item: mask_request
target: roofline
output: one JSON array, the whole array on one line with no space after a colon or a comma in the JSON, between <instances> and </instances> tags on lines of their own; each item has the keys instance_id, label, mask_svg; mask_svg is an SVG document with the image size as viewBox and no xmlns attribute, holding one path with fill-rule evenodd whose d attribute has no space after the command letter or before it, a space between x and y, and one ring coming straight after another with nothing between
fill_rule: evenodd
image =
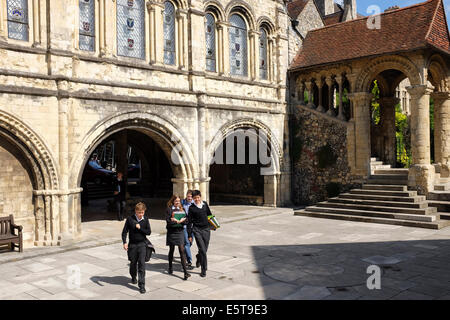
<instances>
[{"instance_id":1,"label":"roofline","mask_svg":"<svg viewBox=\"0 0 450 320\"><path fill-rule=\"evenodd\" d=\"M331 62L324 63L320 64L312 65L305 67L299 67L288 69L288 73L300 71L301 69L305 69L305 70L313 68L321 67L336 64L349 62L363 59L368 58L373 58L388 55L405 53L417 51L424 49L425 49L429 46L440 51L449 55L450 55L450 52L446 52L441 48L439 48L427 43L427 45L407 50L403 50L395 51L384 53L365 56L354 58L347 59Z\"/></svg>"},{"instance_id":2,"label":"roofline","mask_svg":"<svg viewBox=\"0 0 450 320\"><path fill-rule=\"evenodd\" d=\"M439 2L438 6L437 6L433 15L432 22L430 25L425 38L427 41L428 43L428 40L427 40L431 32L433 25L433 23L438 13L439 9L439 4L442 4L442 6L444 14L444 21L446 26L447 36L450 42L450 35L446 17L446 13L445 8L443 1L444 0L439 0Z\"/></svg>"},{"instance_id":3,"label":"roofline","mask_svg":"<svg viewBox=\"0 0 450 320\"><path fill-rule=\"evenodd\" d=\"M427 0L427 1L408 6L401 8L389 11L383 12L376 16L381 16L398 12L398 11L410 9L414 7L422 6L436 0ZM309 31L308 34L314 32L324 29L334 27L337 25L340 25L348 23L352 23L358 21L367 19L372 16L366 16L364 17L355 19L347 21L344 21L337 24L334 24L320 28Z\"/></svg>"}]
</instances>

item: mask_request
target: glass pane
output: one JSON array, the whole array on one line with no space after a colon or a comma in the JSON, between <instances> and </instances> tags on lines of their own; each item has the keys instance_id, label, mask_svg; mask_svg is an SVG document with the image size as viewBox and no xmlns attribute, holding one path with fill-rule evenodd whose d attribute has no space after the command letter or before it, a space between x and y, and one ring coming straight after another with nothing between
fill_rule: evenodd
<instances>
[{"instance_id":1,"label":"glass pane","mask_svg":"<svg viewBox=\"0 0 450 320\"><path fill-rule=\"evenodd\" d=\"M14 39L28 41L28 4L27 0L7 0L7 9L8 31L8 37Z\"/></svg>"},{"instance_id":2,"label":"glass pane","mask_svg":"<svg viewBox=\"0 0 450 320\"><path fill-rule=\"evenodd\" d=\"M79 30L79 46L81 50L91 51L95 51L95 0L79 0L79 9L80 15L79 19L80 21Z\"/></svg>"},{"instance_id":3,"label":"glass pane","mask_svg":"<svg viewBox=\"0 0 450 320\"><path fill-rule=\"evenodd\" d=\"M175 47L176 49L175 40L175 9L174 5L170 2L166 1L165 3L164 16L164 64L175 65Z\"/></svg>"},{"instance_id":4,"label":"glass pane","mask_svg":"<svg viewBox=\"0 0 450 320\"><path fill-rule=\"evenodd\" d=\"M215 21L214 16L208 13L206 16L206 22L205 26L206 30L205 29L206 35L206 70L211 71L215 72L216 70L216 59L215 36Z\"/></svg>"},{"instance_id":5,"label":"glass pane","mask_svg":"<svg viewBox=\"0 0 450 320\"><path fill-rule=\"evenodd\" d=\"M144 0L117 0L117 47L118 55L123 56L145 59L145 13Z\"/></svg>"},{"instance_id":6,"label":"glass pane","mask_svg":"<svg viewBox=\"0 0 450 320\"><path fill-rule=\"evenodd\" d=\"M230 19L229 37L230 51L230 69L232 75L247 76L247 27L245 22L242 17L236 14L233 14Z\"/></svg>"},{"instance_id":7,"label":"glass pane","mask_svg":"<svg viewBox=\"0 0 450 320\"><path fill-rule=\"evenodd\" d=\"M265 30L264 29L260 29L261 34L260 37L259 50L260 56L259 54L260 60L260 78L263 79L267 79L267 34Z\"/></svg>"}]
</instances>

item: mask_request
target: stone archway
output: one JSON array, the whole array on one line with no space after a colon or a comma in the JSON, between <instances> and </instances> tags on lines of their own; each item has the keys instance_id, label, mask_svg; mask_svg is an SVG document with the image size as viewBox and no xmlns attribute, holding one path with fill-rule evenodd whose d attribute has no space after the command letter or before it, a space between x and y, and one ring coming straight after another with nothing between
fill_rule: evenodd
<instances>
[{"instance_id":1,"label":"stone archway","mask_svg":"<svg viewBox=\"0 0 450 320\"><path fill-rule=\"evenodd\" d=\"M278 141L268 126L257 120L249 118L245 118L229 122L222 126L209 145L206 154L207 160L207 165L206 172L211 173L211 166L214 161L215 153L226 138L232 135L237 131L235 130L244 129L248 134L248 129L253 129L256 134L264 139L267 139L267 145L270 146L270 166L268 167L262 168L261 173L264 177L263 182L264 184L263 189L264 197L263 204L266 206L275 206L279 205L281 200L280 193L280 170L282 163L282 155Z\"/></svg>"},{"instance_id":2,"label":"stone archway","mask_svg":"<svg viewBox=\"0 0 450 320\"><path fill-rule=\"evenodd\" d=\"M198 166L186 137L180 132L172 122L155 114L132 111L113 116L97 124L90 130L83 140L77 153L77 157L71 162L70 167L71 176L69 180L73 183L72 188L80 186L84 167L87 162L90 155L102 141L115 134L123 130L134 130L143 133L148 136L157 143L171 163L173 173L175 177L172 180L174 193L183 194L190 188L193 188L193 182L198 172ZM73 201L77 203L73 208L69 208L74 212L69 212L69 228L72 227L77 233L81 233L81 213L80 198L78 194Z\"/></svg>"},{"instance_id":3,"label":"stone archway","mask_svg":"<svg viewBox=\"0 0 450 320\"><path fill-rule=\"evenodd\" d=\"M0 110L0 155L2 166L1 170L2 182L0 189L0 215L14 214L16 223L24 227L24 246L41 245L56 245L60 234L59 208L59 197L61 193L59 189L59 182L56 164L48 148L40 137L26 124L15 116Z\"/></svg>"}]
</instances>

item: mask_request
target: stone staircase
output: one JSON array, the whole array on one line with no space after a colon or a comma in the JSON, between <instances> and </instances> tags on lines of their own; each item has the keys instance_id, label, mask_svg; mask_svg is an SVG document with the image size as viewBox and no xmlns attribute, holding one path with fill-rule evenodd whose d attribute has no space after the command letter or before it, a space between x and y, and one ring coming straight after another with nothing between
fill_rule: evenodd
<instances>
[{"instance_id":1,"label":"stone staircase","mask_svg":"<svg viewBox=\"0 0 450 320\"><path fill-rule=\"evenodd\" d=\"M446 220L447 215L437 211L443 209L450 209L450 191L443 197L439 196L438 200L427 200L425 196L417 195L417 191L408 191L408 169L394 169L375 158L371 158L371 177L363 184L361 189L354 189L321 203L294 212L295 215L335 219L408 226L435 229L439 229L450 225L450 220ZM448 219L450 219L450 210L441 210L448 213ZM439 207L434 206L439 203Z\"/></svg>"},{"instance_id":2,"label":"stone staircase","mask_svg":"<svg viewBox=\"0 0 450 320\"><path fill-rule=\"evenodd\" d=\"M440 214L440 218L443 219L450 220L450 178L441 178L440 174L439 167L436 167L437 171L436 172L437 179L436 177L435 191L429 193L427 198L429 206L436 207Z\"/></svg>"}]
</instances>

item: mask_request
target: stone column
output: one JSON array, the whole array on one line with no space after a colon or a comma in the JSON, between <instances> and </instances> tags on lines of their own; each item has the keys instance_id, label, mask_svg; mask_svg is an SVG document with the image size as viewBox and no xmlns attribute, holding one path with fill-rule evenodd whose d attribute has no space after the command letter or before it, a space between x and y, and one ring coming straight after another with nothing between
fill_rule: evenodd
<instances>
[{"instance_id":1,"label":"stone column","mask_svg":"<svg viewBox=\"0 0 450 320\"><path fill-rule=\"evenodd\" d=\"M298 96L299 104L301 105L305 105L304 98L305 84L303 80L299 80L301 81L297 81L298 89L299 87Z\"/></svg>"},{"instance_id":2,"label":"stone column","mask_svg":"<svg viewBox=\"0 0 450 320\"><path fill-rule=\"evenodd\" d=\"M271 82L275 81L274 80L274 62L273 64L274 59L273 54L274 54L273 50L274 44L274 40L273 36L269 36L268 39L268 59L267 63L268 73L268 80Z\"/></svg>"},{"instance_id":3,"label":"stone column","mask_svg":"<svg viewBox=\"0 0 450 320\"><path fill-rule=\"evenodd\" d=\"M305 84L308 91L308 102L307 107L314 109L315 107L314 103L312 102L313 96L313 85L312 81L306 81Z\"/></svg>"},{"instance_id":4,"label":"stone column","mask_svg":"<svg viewBox=\"0 0 450 320\"><path fill-rule=\"evenodd\" d=\"M325 108L323 106L323 95L322 97L323 91L323 81L322 79L318 79L316 82L316 84L318 88L318 93L319 99L318 104L317 111L321 112L325 112Z\"/></svg>"},{"instance_id":5,"label":"stone column","mask_svg":"<svg viewBox=\"0 0 450 320\"><path fill-rule=\"evenodd\" d=\"M105 0L99 0L99 44L100 56L105 56L106 54L105 33Z\"/></svg>"},{"instance_id":6,"label":"stone column","mask_svg":"<svg viewBox=\"0 0 450 320\"><path fill-rule=\"evenodd\" d=\"M177 58L177 64L179 69L183 69L185 66L185 27L186 13L178 8L176 16L177 20L177 41L178 39L177 46L176 54Z\"/></svg>"},{"instance_id":7,"label":"stone column","mask_svg":"<svg viewBox=\"0 0 450 320\"><path fill-rule=\"evenodd\" d=\"M450 176L450 92L437 92L430 94L434 101L434 134L435 156L435 162L441 164L441 177L446 178Z\"/></svg>"},{"instance_id":8,"label":"stone column","mask_svg":"<svg viewBox=\"0 0 450 320\"><path fill-rule=\"evenodd\" d=\"M278 184L279 174L272 174L270 175L264 175L264 206L272 207L276 207L277 206L277 202Z\"/></svg>"},{"instance_id":9,"label":"stone column","mask_svg":"<svg viewBox=\"0 0 450 320\"><path fill-rule=\"evenodd\" d=\"M350 95L349 97L353 100L355 108L355 115L354 119L355 125L355 164L356 168L355 173L364 177L369 176L370 172L369 164L371 155L370 134L370 104L372 100L372 94L367 92L358 92Z\"/></svg>"},{"instance_id":10,"label":"stone column","mask_svg":"<svg viewBox=\"0 0 450 320\"><path fill-rule=\"evenodd\" d=\"M336 116L334 109L334 89L333 84L334 86L334 81L331 77L327 77L326 80L325 80L328 87L328 96L329 104L327 114L334 117L335 116Z\"/></svg>"},{"instance_id":11,"label":"stone column","mask_svg":"<svg viewBox=\"0 0 450 320\"><path fill-rule=\"evenodd\" d=\"M217 48L216 55L218 70L216 71L220 74L218 75L223 75L224 71L224 63L223 59L224 55L223 53L224 43L224 28L222 24L218 23L216 23L217 33Z\"/></svg>"},{"instance_id":12,"label":"stone column","mask_svg":"<svg viewBox=\"0 0 450 320\"><path fill-rule=\"evenodd\" d=\"M6 2L4 1L0 1L0 40L6 40L7 34L6 30L5 29L6 23L4 17L4 12L6 12Z\"/></svg>"},{"instance_id":13,"label":"stone column","mask_svg":"<svg viewBox=\"0 0 450 320\"><path fill-rule=\"evenodd\" d=\"M341 120L346 121L346 120L343 109L343 101L342 97L343 93L343 89L344 77L342 76L337 76L336 79L336 81L339 86L339 109L337 118Z\"/></svg>"},{"instance_id":14,"label":"stone column","mask_svg":"<svg viewBox=\"0 0 450 320\"><path fill-rule=\"evenodd\" d=\"M222 60L223 71L222 69L223 74L227 76L230 75L230 58L229 37L229 24L225 22L220 22L216 25L221 26L222 26L223 30L222 44L222 48L218 49L223 51L221 56Z\"/></svg>"},{"instance_id":15,"label":"stone column","mask_svg":"<svg viewBox=\"0 0 450 320\"><path fill-rule=\"evenodd\" d=\"M408 181L408 185L414 188L421 194L426 194L434 189L434 180L435 168L430 163L430 136L429 113L429 103L431 88L425 85L419 85L406 88L411 97L411 124L410 122L411 132L412 160L412 165L409 171Z\"/></svg>"},{"instance_id":16,"label":"stone column","mask_svg":"<svg viewBox=\"0 0 450 320\"><path fill-rule=\"evenodd\" d=\"M249 44L250 46L248 63L249 69L249 73L251 80L255 80L257 77L257 66L259 66L258 61L259 63L259 56L256 52L256 48L258 47L256 44L257 39L259 33L253 30L249 30L248 35L249 33Z\"/></svg>"},{"instance_id":17,"label":"stone column","mask_svg":"<svg viewBox=\"0 0 450 320\"><path fill-rule=\"evenodd\" d=\"M40 11L39 0L33 0L33 46L35 47L39 47L41 43L40 34Z\"/></svg>"},{"instance_id":18,"label":"stone column","mask_svg":"<svg viewBox=\"0 0 450 320\"><path fill-rule=\"evenodd\" d=\"M391 165L395 168L396 160L396 141L395 110L395 105L399 103L399 99L395 97L384 97L380 99L380 101L381 123L383 127L384 137L384 148L383 152L384 156L382 160Z\"/></svg>"},{"instance_id":19,"label":"stone column","mask_svg":"<svg viewBox=\"0 0 450 320\"><path fill-rule=\"evenodd\" d=\"M156 60L156 43L155 45L156 40L155 25L156 24L155 17L155 7L152 3L148 2L147 3L147 7L149 18L148 40L149 44L149 62L150 64L154 64Z\"/></svg>"}]
</instances>

